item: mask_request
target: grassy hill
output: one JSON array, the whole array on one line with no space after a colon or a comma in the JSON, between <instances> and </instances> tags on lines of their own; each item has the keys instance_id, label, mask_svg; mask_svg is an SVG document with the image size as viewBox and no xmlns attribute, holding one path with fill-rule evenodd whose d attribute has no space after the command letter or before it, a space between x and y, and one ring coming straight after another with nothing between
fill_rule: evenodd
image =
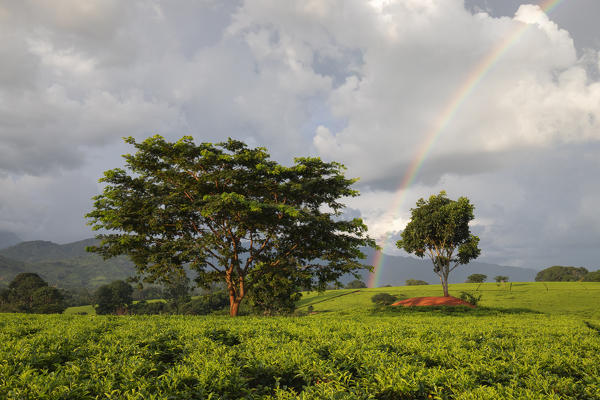
<instances>
[{"instance_id":1,"label":"grassy hill","mask_svg":"<svg viewBox=\"0 0 600 400\"><path fill-rule=\"evenodd\" d=\"M479 284L449 284L450 294L458 298L462 291L481 295L478 313L483 314L530 314L566 315L575 317L600 319L600 310L597 305L600 304L600 282L517 282L504 284L489 283ZM297 310L301 313L306 312L310 305L316 313L339 314L372 314L374 306L370 298L377 293L389 293L401 299L413 297L434 296L442 295L441 285L426 285L422 286L411 286L365 289L350 289L330 290L323 292L305 292L297 304ZM64 314L76 314L81 313L96 314L92 306L69 307Z\"/></svg>"},{"instance_id":2,"label":"grassy hill","mask_svg":"<svg viewBox=\"0 0 600 400\"><path fill-rule=\"evenodd\" d=\"M550 315L565 315L600 319L600 282L516 282L504 284L489 283L477 284L453 284L449 285L450 294L458 298L462 291L481 294L480 308L490 312L511 313L542 313ZM304 293L298 304L298 310L306 310L311 304L316 312L348 313L369 313L373 307L371 297L377 293L388 293L396 296L400 299L404 298L428 296L443 296L441 285L427 285L425 286L415 286L393 287L370 289L344 289L327 291L323 293L313 292Z\"/></svg>"}]
</instances>

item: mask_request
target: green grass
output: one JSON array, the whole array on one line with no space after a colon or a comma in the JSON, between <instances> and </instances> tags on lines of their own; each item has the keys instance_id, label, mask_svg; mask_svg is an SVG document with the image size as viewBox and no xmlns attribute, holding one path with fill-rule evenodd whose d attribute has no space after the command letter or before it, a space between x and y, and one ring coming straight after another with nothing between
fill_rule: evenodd
<instances>
[{"instance_id":1,"label":"green grass","mask_svg":"<svg viewBox=\"0 0 600 400\"><path fill-rule=\"evenodd\" d=\"M63 313L63 314L70 315L83 315L81 314L95 315L96 313L94 307L91 305L82 305L84 306L79 306L71 307L67 308Z\"/></svg>"},{"instance_id":2,"label":"green grass","mask_svg":"<svg viewBox=\"0 0 600 400\"><path fill-rule=\"evenodd\" d=\"M333 291L305 294L298 305L303 316L287 317L161 316L29 315L0 313L0 398L9 399L330 399L600 399L600 283L534 283L502 285L492 283L478 286L482 297L479 309L451 308L375 308L369 300L374 293L385 292L405 297L441 295L440 285ZM478 284L451 285L451 294L477 290ZM319 313L305 315L310 304Z\"/></svg>"},{"instance_id":3,"label":"green grass","mask_svg":"<svg viewBox=\"0 0 600 400\"><path fill-rule=\"evenodd\" d=\"M476 284L457 284L449 285L450 294L459 298L461 291L478 293L482 296L479 305L482 308L504 311L527 311L558 315L566 315L600 319L600 282L552 282L544 283L538 282L503 284L490 283ZM345 289L320 293L315 292L305 293L298 305L300 310L312 305L315 311L330 312L359 312L372 306L371 298L374 294L383 292L392 294L402 298L443 295L441 285L426 285L370 289L362 289L358 292L350 294L353 290ZM340 294L347 294L343 296L335 297Z\"/></svg>"}]
</instances>

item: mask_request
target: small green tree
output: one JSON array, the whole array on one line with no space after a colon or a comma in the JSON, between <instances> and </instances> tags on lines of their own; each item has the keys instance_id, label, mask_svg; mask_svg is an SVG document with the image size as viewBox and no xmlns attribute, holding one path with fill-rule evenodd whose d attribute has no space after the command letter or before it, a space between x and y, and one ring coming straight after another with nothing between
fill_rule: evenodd
<instances>
[{"instance_id":1,"label":"small green tree","mask_svg":"<svg viewBox=\"0 0 600 400\"><path fill-rule=\"evenodd\" d=\"M359 195L351 186L356 180L344 178L342 164L324 162L317 158L296 158L294 166L286 167L272 161L264 148L249 149L243 142L230 139L226 142L217 144L207 143L196 145L191 137L185 137L172 144L159 136L155 136L138 143L132 138L125 139L138 150L134 155L125 155L126 168L106 171L101 181L106 184L103 193L95 197L94 209L86 215L94 229L110 231L97 237L102 240L100 245L87 248L107 258L123 254L129 255L139 274L148 282L159 282L175 270L181 270L185 264L197 273L196 282L205 288L216 282L225 282L229 296L231 317L237 315L240 303L258 280L255 276L250 282L249 275L254 270L276 270L287 264L311 275L310 287L320 289L344 275L369 266L359 263L365 257L360 248L366 246L375 247L375 242L366 235L367 228L360 219L348 220L341 218L344 206L339 199Z\"/></svg>"},{"instance_id":2,"label":"small green tree","mask_svg":"<svg viewBox=\"0 0 600 400\"><path fill-rule=\"evenodd\" d=\"M498 275L499 276L495 276L494 278L497 283L503 283L508 282L509 278L510 277L506 276Z\"/></svg>"},{"instance_id":3,"label":"small green tree","mask_svg":"<svg viewBox=\"0 0 600 400\"><path fill-rule=\"evenodd\" d=\"M355 289L366 288L367 286L364 282L358 279L355 279L347 284L346 287L348 289Z\"/></svg>"},{"instance_id":4,"label":"small green tree","mask_svg":"<svg viewBox=\"0 0 600 400\"><path fill-rule=\"evenodd\" d=\"M278 269L266 268L263 264L252 270L248 277L251 289L248 294L250 305L257 311L265 315L286 314L292 313L296 307L296 303L301 297L300 289L310 285L311 275L306 273L296 266L287 263L282 265Z\"/></svg>"},{"instance_id":5,"label":"small green tree","mask_svg":"<svg viewBox=\"0 0 600 400\"><path fill-rule=\"evenodd\" d=\"M443 190L439 195L432 195L429 200L419 199L416 204L416 208L411 209L411 219L402 233L402 239L397 242L397 246L409 253L413 253L419 257L423 257L427 253L434 264L434 272L439 276L443 288L444 296L449 296L448 289L448 275L459 266L465 264L479 256L480 252L478 246L479 238L470 233L469 222L474 219L474 207L465 196L455 201L448 198Z\"/></svg>"},{"instance_id":6,"label":"small green tree","mask_svg":"<svg viewBox=\"0 0 600 400\"><path fill-rule=\"evenodd\" d=\"M95 291L95 307L96 313L100 315L107 314L121 314L126 312L131 306L133 302L132 296L133 288L130 284L121 280L117 280L109 284L101 286Z\"/></svg>"},{"instance_id":7,"label":"small green tree","mask_svg":"<svg viewBox=\"0 0 600 400\"><path fill-rule=\"evenodd\" d=\"M472 274L468 276L467 279L466 283L482 283L487 279L487 275L481 274Z\"/></svg>"},{"instance_id":8,"label":"small green tree","mask_svg":"<svg viewBox=\"0 0 600 400\"><path fill-rule=\"evenodd\" d=\"M429 283L425 281L421 280L413 279L407 279L405 282L406 286L414 286L425 285L429 285Z\"/></svg>"}]
</instances>

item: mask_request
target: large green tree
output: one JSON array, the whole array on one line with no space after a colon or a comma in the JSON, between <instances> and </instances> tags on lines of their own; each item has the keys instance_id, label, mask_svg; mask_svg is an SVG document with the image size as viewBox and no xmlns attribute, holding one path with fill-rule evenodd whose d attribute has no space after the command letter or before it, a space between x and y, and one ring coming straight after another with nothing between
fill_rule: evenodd
<instances>
[{"instance_id":1,"label":"large green tree","mask_svg":"<svg viewBox=\"0 0 600 400\"><path fill-rule=\"evenodd\" d=\"M439 277L443 288L444 296L449 296L448 289L448 275L459 266L465 264L479 256L480 252L478 246L479 238L470 233L469 222L474 219L474 207L466 197L461 197L457 200L452 200L447 197L445 191L441 191L439 195L432 195L428 200L420 199L416 202L416 207L411 209L411 219L401 235L401 240L397 241L397 247L422 258L427 254L431 259L434 266L433 270Z\"/></svg>"},{"instance_id":2,"label":"large green tree","mask_svg":"<svg viewBox=\"0 0 600 400\"><path fill-rule=\"evenodd\" d=\"M367 267L358 261L365 258L359 247L376 245L366 234L367 228L360 219L346 220L340 217L344 206L340 199L359 195L351 186L356 180L344 178L342 165L334 162L324 162L317 158L297 158L290 168L271 160L265 148L249 148L242 142L231 139L223 143L194 143L190 136L173 143L158 135L137 143L132 137L125 140L137 149L137 153L125 155L126 169L119 168L106 171L101 181L106 184L103 193L95 197L94 209L87 215L94 229L109 231L98 236L102 244L88 249L107 257L128 254L142 277L148 282L160 281L185 265L195 271L197 284L204 286L220 281L226 284L230 300L230 316L237 315L240 302L263 276L267 279L274 269L291 266L311 275L310 287L324 288L328 282L337 280L343 274Z\"/></svg>"}]
</instances>

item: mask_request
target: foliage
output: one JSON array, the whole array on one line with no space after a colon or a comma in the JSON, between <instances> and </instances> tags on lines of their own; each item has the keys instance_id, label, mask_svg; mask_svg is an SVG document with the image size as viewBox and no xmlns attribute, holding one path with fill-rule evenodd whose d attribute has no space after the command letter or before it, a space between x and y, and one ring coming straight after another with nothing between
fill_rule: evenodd
<instances>
[{"instance_id":1,"label":"foliage","mask_svg":"<svg viewBox=\"0 0 600 400\"><path fill-rule=\"evenodd\" d=\"M388 293L379 293L372 296L371 299L372 302L378 305L390 305L394 303L397 299L397 297Z\"/></svg>"},{"instance_id":2,"label":"foliage","mask_svg":"<svg viewBox=\"0 0 600 400\"><path fill-rule=\"evenodd\" d=\"M180 316L135 316L120 318L109 316L88 316L0 315L0 373L0 398L13 399L243 399L450 399L600 399L600 335L582 320L568 316L526 314L495 316L476 316L407 311L393 316L323 313L299 318L279 317L270 318L248 317L238 319L210 316L200 318Z\"/></svg>"},{"instance_id":3,"label":"foliage","mask_svg":"<svg viewBox=\"0 0 600 400\"><path fill-rule=\"evenodd\" d=\"M296 303L301 297L301 288L310 286L311 275L302 271L302 269L289 263L282 263L278 269L269 268L263 264L259 265L249 273L248 280L251 284L251 289L248 295L249 299L249 303L256 312L266 315L289 314L295 310Z\"/></svg>"},{"instance_id":4,"label":"foliage","mask_svg":"<svg viewBox=\"0 0 600 400\"><path fill-rule=\"evenodd\" d=\"M472 293L463 291L464 292L461 292L459 297L460 299L469 303L474 306L477 306L482 297L481 293L477 294Z\"/></svg>"},{"instance_id":5,"label":"foliage","mask_svg":"<svg viewBox=\"0 0 600 400\"><path fill-rule=\"evenodd\" d=\"M144 300L161 299L165 297L162 287L154 285L148 285L150 286L145 286L134 288L134 291L132 295L133 301L137 300L139 301Z\"/></svg>"},{"instance_id":6,"label":"foliage","mask_svg":"<svg viewBox=\"0 0 600 400\"><path fill-rule=\"evenodd\" d=\"M355 289L366 288L367 286L363 281L356 279L347 284L346 287L348 289Z\"/></svg>"},{"instance_id":7,"label":"foliage","mask_svg":"<svg viewBox=\"0 0 600 400\"><path fill-rule=\"evenodd\" d=\"M487 278L487 276L483 274L472 274L468 276L467 279L466 283L480 283L484 282Z\"/></svg>"},{"instance_id":8,"label":"foliage","mask_svg":"<svg viewBox=\"0 0 600 400\"><path fill-rule=\"evenodd\" d=\"M569 281L577 281L583 279L588 272L586 268L582 267L566 266L552 266L538 272L534 280L538 282L544 281L549 282L556 281L560 281L564 282Z\"/></svg>"},{"instance_id":9,"label":"foliage","mask_svg":"<svg viewBox=\"0 0 600 400\"><path fill-rule=\"evenodd\" d=\"M508 282L509 278L508 276L499 275L494 277L495 282L500 283Z\"/></svg>"},{"instance_id":10,"label":"foliage","mask_svg":"<svg viewBox=\"0 0 600 400\"><path fill-rule=\"evenodd\" d=\"M592 272L590 272L586 274L583 278L583 281L588 282L600 282L600 270Z\"/></svg>"},{"instance_id":11,"label":"foliage","mask_svg":"<svg viewBox=\"0 0 600 400\"><path fill-rule=\"evenodd\" d=\"M181 271L172 271L166 278L165 287L163 291L163 296L169 305L170 308L174 309L173 314L181 314L180 308L191 301L191 286L190 281L184 270Z\"/></svg>"},{"instance_id":12,"label":"foliage","mask_svg":"<svg viewBox=\"0 0 600 400\"><path fill-rule=\"evenodd\" d=\"M109 314L120 314L127 313L133 302L132 296L133 290L131 285L121 280L117 280L108 285L104 285L98 288L95 293L95 312L100 315Z\"/></svg>"},{"instance_id":13,"label":"foliage","mask_svg":"<svg viewBox=\"0 0 600 400\"><path fill-rule=\"evenodd\" d=\"M154 315L158 314L177 315L207 315L222 310L228 305L229 301L226 291L219 291L209 292L195 298L190 298L185 302L181 297L176 300L172 299L168 301L155 301L149 302L144 300L136 303L130 306L129 310L131 314L142 315Z\"/></svg>"},{"instance_id":14,"label":"foliage","mask_svg":"<svg viewBox=\"0 0 600 400\"><path fill-rule=\"evenodd\" d=\"M311 287L325 288L327 282L336 280L344 274L366 267L357 260L365 258L360 246L375 246L375 242L366 235L366 227L360 219L346 220L340 218L344 207L340 198L358 196L358 191L349 188L356 180L344 178L342 164L324 162L317 158L296 158L294 166L286 167L272 161L264 148L249 149L244 143L232 139L215 145L210 143L194 144L192 137L185 137L173 144L158 136L154 136L140 143L131 138L125 140L137 149L137 153L125 155L127 171L119 168L107 171L101 181L107 184L102 194L95 197L94 209L87 215L95 230L106 229L112 233L99 235L103 244L88 248L107 258L122 254L129 255L139 273L149 282L158 281L187 264L197 273L196 281L204 287L216 282L226 282L230 300L230 315L236 316L241 301L252 288L247 276L257 267L263 271L279 269L283 264L291 265L312 276Z\"/></svg>"},{"instance_id":15,"label":"foliage","mask_svg":"<svg viewBox=\"0 0 600 400\"><path fill-rule=\"evenodd\" d=\"M224 291L217 291L215 292L208 293L198 297L183 305L182 310L182 314L187 315L205 315L222 310L229 304L228 294Z\"/></svg>"},{"instance_id":16,"label":"foliage","mask_svg":"<svg viewBox=\"0 0 600 400\"><path fill-rule=\"evenodd\" d=\"M425 281L421 280L413 279L409 279L405 281L405 284L408 286L414 286L425 285L429 285L429 283Z\"/></svg>"},{"instance_id":17,"label":"foliage","mask_svg":"<svg viewBox=\"0 0 600 400\"><path fill-rule=\"evenodd\" d=\"M397 247L421 257L427 254L433 262L435 272L439 277L443 288L444 296L448 296L448 275L456 268L478 257L480 253L478 246L479 238L470 233L469 222L474 219L474 207L465 196L455 201L446 197L446 193L442 190L439 195L433 195L426 201L422 198L417 201L416 208L411 209L411 219L402 233L402 239L397 242Z\"/></svg>"},{"instance_id":18,"label":"foliage","mask_svg":"<svg viewBox=\"0 0 600 400\"><path fill-rule=\"evenodd\" d=\"M20 273L11 281L7 289L0 290L0 311L7 312L38 313L60 313L64 311L66 307L63 294L60 290L54 287L49 287L47 283L38 275L34 273Z\"/></svg>"}]
</instances>

